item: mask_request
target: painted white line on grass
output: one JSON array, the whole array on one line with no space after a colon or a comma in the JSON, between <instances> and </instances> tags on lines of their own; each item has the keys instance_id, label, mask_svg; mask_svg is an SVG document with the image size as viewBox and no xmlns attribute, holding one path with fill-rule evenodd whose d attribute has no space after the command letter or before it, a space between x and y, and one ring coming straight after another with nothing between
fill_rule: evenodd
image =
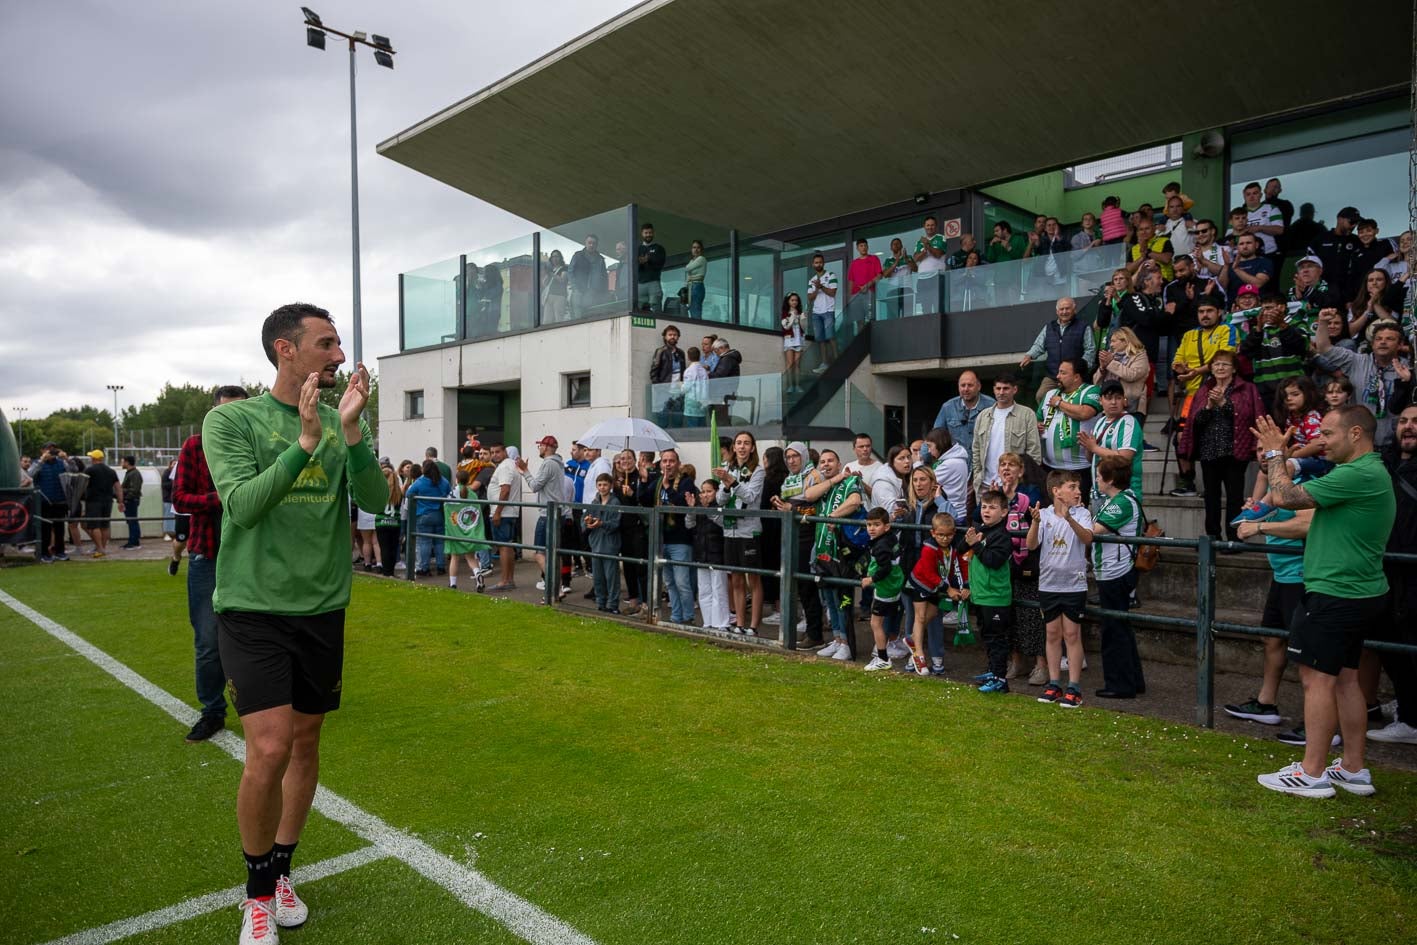
<instances>
[{"instance_id":1,"label":"painted white line on grass","mask_svg":"<svg viewBox=\"0 0 1417 945\"><path fill-rule=\"evenodd\" d=\"M239 904L245 897L244 884L191 899L179 904L86 930L52 941L46 945L101 945L158 929ZM295 869L292 880L296 882L314 882L389 857L389 852L375 846L368 846L355 851Z\"/></svg>"},{"instance_id":2,"label":"painted white line on grass","mask_svg":"<svg viewBox=\"0 0 1417 945\"><path fill-rule=\"evenodd\" d=\"M341 824L448 891L465 904L502 924L515 934L534 945L596 945L595 941L537 906L500 887L478 871L468 867L439 852L416 837L393 828L386 822L322 786L318 787L313 806L321 814ZM68 629L0 589L0 601L72 649L184 725L193 725L199 717L198 712ZM225 729L209 740L239 761L245 761L245 741Z\"/></svg>"}]
</instances>

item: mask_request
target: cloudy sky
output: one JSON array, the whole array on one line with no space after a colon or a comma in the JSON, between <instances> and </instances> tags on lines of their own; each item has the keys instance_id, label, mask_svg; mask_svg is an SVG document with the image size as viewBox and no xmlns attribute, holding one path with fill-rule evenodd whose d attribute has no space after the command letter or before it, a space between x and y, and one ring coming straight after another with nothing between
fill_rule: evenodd
<instances>
[{"instance_id":1,"label":"cloudy sky","mask_svg":"<svg viewBox=\"0 0 1417 945\"><path fill-rule=\"evenodd\" d=\"M166 381L212 385L271 376L258 341L260 320L278 304L300 299L326 306L347 329L351 304L347 53L334 36L323 53L306 46L298 2L196 3L173 0L66 0L57 3L0 3L0 32L7 40L0 66L0 388L0 405L13 420L15 405L37 418L58 407L112 403L105 384L124 384L120 406L152 399ZM397 273L531 231L530 224L376 155L376 143L518 68L634 4L633 0L509 0L379 3L368 0L320 0L309 4L333 27L388 35L398 51L394 72L376 67L367 49L358 58L364 352L368 361L397 349Z\"/></svg>"}]
</instances>

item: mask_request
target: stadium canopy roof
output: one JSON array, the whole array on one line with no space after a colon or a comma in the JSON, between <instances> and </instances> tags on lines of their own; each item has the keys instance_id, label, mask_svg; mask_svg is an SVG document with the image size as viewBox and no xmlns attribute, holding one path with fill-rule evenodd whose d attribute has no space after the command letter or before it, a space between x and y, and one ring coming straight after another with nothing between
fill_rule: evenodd
<instances>
[{"instance_id":1,"label":"stadium canopy roof","mask_svg":"<svg viewBox=\"0 0 1417 945\"><path fill-rule=\"evenodd\" d=\"M516 72L379 144L379 153L545 227L633 202L699 220L761 233L961 187L976 186L1180 138L1183 134L1407 87L1413 60L1412 8L1397 0L1343 3L1198 2L1126 4L1089 0L1058 4L1011 0L968 6L936 0L897 0L880 7L849 0L648 0Z\"/></svg>"}]
</instances>

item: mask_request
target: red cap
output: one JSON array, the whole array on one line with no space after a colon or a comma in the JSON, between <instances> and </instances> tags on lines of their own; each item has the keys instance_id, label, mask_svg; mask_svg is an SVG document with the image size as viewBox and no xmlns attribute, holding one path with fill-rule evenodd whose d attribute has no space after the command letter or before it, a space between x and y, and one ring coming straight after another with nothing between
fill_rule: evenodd
<instances>
[{"instance_id":1,"label":"red cap","mask_svg":"<svg viewBox=\"0 0 1417 945\"><path fill-rule=\"evenodd\" d=\"M558 447L558 442L554 436L547 435L537 441L537 446L548 446L554 449Z\"/></svg>"},{"instance_id":2,"label":"red cap","mask_svg":"<svg viewBox=\"0 0 1417 945\"><path fill-rule=\"evenodd\" d=\"M1238 290L1237 296L1242 295L1259 295L1259 288L1251 284L1246 284Z\"/></svg>"}]
</instances>

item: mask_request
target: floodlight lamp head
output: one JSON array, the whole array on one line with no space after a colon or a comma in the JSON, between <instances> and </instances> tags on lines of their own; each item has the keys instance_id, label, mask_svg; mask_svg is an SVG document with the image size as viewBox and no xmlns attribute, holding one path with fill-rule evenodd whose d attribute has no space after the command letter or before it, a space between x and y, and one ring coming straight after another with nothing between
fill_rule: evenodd
<instances>
[{"instance_id":1,"label":"floodlight lamp head","mask_svg":"<svg viewBox=\"0 0 1417 945\"><path fill-rule=\"evenodd\" d=\"M326 44L325 39L326 35L322 30L312 27L307 27L307 45L324 51Z\"/></svg>"},{"instance_id":2,"label":"floodlight lamp head","mask_svg":"<svg viewBox=\"0 0 1417 945\"><path fill-rule=\"evenodd\" d=\"M373 34L369 37L375 47L388 51L392 51L391 41L387 37L377 34Z\"/></svg>"},{"instance_id":3,"label":"floodlight lamp head","mask_svg":"<svg viewBox=\"0 0 1417 945\"><path fill-rule=\"evenodd\" d=\"M374 57L377 64L386 68L393 69L394 65L392 56L387 52L380 50L375 50Z\"/></svg>"},{"instance_id":4,"label":"floodlight lamp head","mask_svg":"<svg viewBox=\"0 0 1417 945\"><path fill-rule=\"evenodd\" d=\"M320 16L309 8L302 6L301 9L305 17L305 21L309 24L316 26L321 26L322 22Z\"/></svg>"},{"instance_id":5,"label":"floodlight lamp head","mask_svg":"<svg viewBox=\"0 0 1417 945\"><path fill-rule=\"evenodd\" d=\"M353 33L353 39L357 41L365 41L367 38L367 34L363 31L357 31Z\"/></svg>"}]
</instances>

